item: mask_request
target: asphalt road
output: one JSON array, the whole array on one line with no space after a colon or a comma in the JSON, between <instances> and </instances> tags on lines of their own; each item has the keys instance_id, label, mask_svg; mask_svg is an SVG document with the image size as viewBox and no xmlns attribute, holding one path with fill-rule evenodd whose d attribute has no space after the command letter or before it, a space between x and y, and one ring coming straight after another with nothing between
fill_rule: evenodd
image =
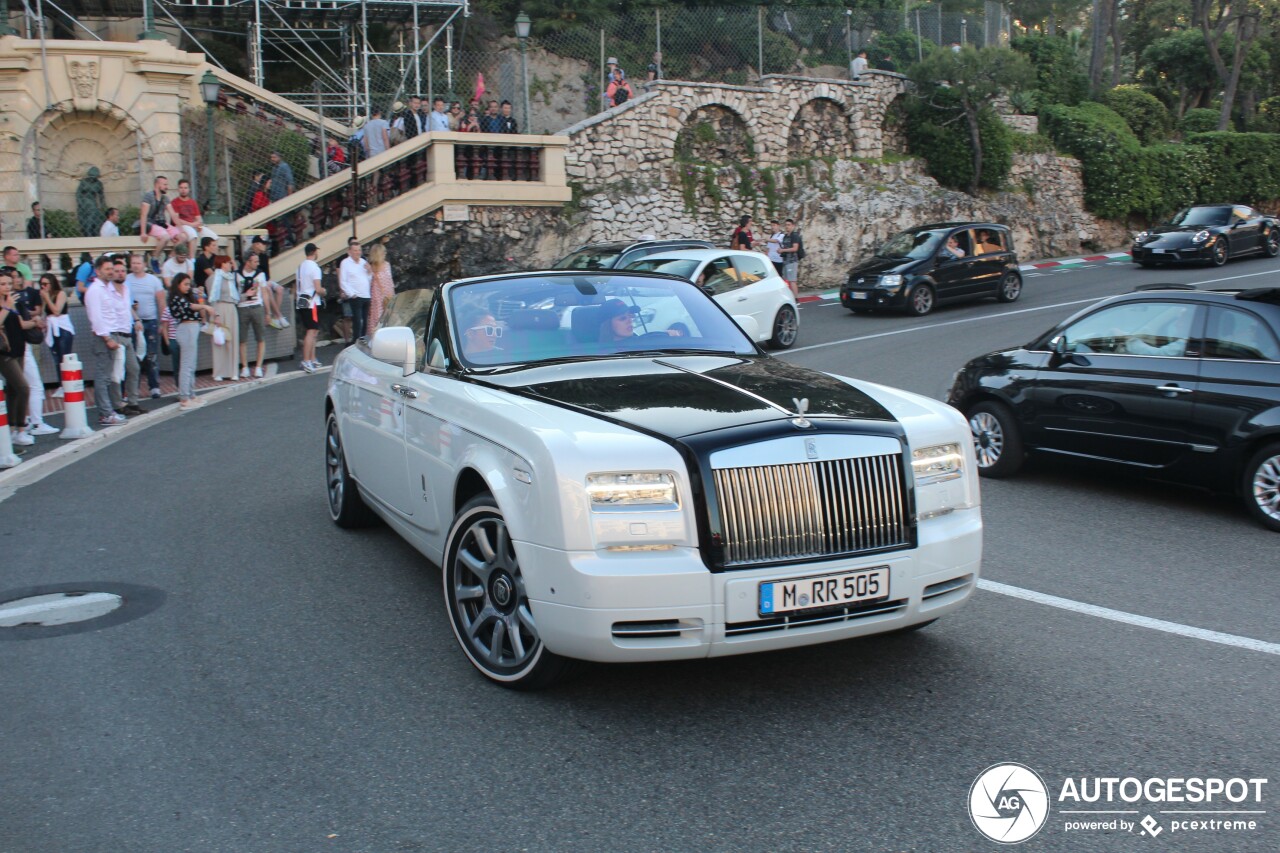
<instances>
[{"instance_id":1,"label":"asphalt road","mask_svg":"<svg viewBox=\"0 0 1280 853\"><path fill-rule=\"evenodd\" d=\"M965 808L973 779L991 764L1016 760L1040 772L1053 800L1066 777L1268 777L1261 806L1171 806L1264 809L1251 833L1065 831L1060 803L1027 851L1274 851L1280 848L1275 771L1280 765L1280 656L983 591L959 614L916 634L705 662L597 668L561 689L521 695L487 685L466 663L448 629L436 570L385 527L352 534L326 520L320 457L324 376L292 380L156 424L21 490L0 505L0 601L26 588L73 583L96 589L125 583L154 590L131 622L0 644L0 852L136 851L689 850L981 851L999 849L976 832ZM1013 480L983 483L987 579L1064 599L1261 641L1280 644L1280 538L1253 525L1232 501L1043 461ZM1021 302L944 308L927 318L853 316L837 305L806 304L798 347L784 359L939 396L965 358L1027 339L1089 301L1148 281L1230 279L1213 286L1280 284L1280 261L1247 260L1217 270L1145 271L1105 264L1029 278Z\"/></svg>"}]
</instances>

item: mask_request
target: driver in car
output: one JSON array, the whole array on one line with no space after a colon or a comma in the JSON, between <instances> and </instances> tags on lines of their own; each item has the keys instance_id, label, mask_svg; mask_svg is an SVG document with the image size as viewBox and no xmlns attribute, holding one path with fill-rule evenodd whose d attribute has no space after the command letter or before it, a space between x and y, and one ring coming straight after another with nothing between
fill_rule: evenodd
<instances>
[{"instance_id":1,"label":"driver in car","mask_svg":"<svg viewBox=\"0 0 1280 853\"><path fill-rule=\"evenodd\" d=\"M599 340L605 343L612 343L630 339L636 336L634 321L640 313L640 307L633 305L628 305L620 299L610 299L603 304L603 320L600 327ZM687 327L680 323L675 323L664 333L672 337L681 337L687 335ZM662 332L651 332L651 334L663 334Z\"/></svg>"},{"instance_id":2,"label":"driver in car","mask_svg":"<svg viewBox=\"0 0 1280 853\"><path fill-rule=\"evenodd\" d=\"M464 357L471 358L479 354L499 349L498 344L503 334L503 327L499 325L491 313L485 312L479 312L471 316L463 332L461 343Z\"/></svg>"}]
</instances>

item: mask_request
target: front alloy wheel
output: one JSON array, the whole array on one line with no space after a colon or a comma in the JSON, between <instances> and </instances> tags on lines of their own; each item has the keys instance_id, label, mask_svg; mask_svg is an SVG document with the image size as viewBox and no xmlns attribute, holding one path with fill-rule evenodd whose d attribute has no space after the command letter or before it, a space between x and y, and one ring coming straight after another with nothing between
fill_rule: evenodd
<instances>
[{"instance_id":1,"label":"front alloy wheel","mask_svg":"<svg viewBox=\"0 0 1280 853\"><path fill-rule=\"evenodd\" d=\"M1259 522L1270 529L1280 531L1280 444L1273 444L1263 448L1251 458L1245 469L1243 489L1246 504L1250 511Z\"/></svg>"},{"instance_id":2,"label":"front alloy wheel","mask_svg":"<svg viewBox=\"0 0 1280 853\"><path fill-rule=\"evenodd\" d=\"M769 344L775 349L787 349L794 345L798 334L798 319L795 309L787 303L780 308L775 318L773 326L773 334Z\"/></svg>"},{"instance_id":3,"label":"front alloy wheel","mask_svg":"<svg viewBox=\"0 0 1280 853\"><path fill-rule=\"evenodd\" d=\"M1228 243L1225 237L1219 237L1215 243L1211 250L1210 262L1212 266L1218 267L1222 266L1228 261L1230 252Z\"/></svg>"},{"instance_id":4,"label":"front alloy wheel","mask_svg":"<svg viewBox=\"0 0 1280 853\"><path fill-rule=\"evenodd\" d=\"M357 528L367 526L375 520L375 516L364 502L350 476L346 463L336 412L330 411L326 422L325 456L326 489L330 514L333 522L342 528Z\"/></svg>"},{"instance_id":5,"label":"front alloy wheel","mask_svg":"<svg viewBox=\"0 0 1280 853\"><path fill-rule=\"evenodd\" d=\"M923 316L928 314L933 310L935 299L934 289L929 285L922 283L914 286L907 296L907 312L916 316Z\"/></svg>"},{"instance_id":6,"label":"front alloy wheel","mask_svg":"<svg viewBox=\"0 0 1280 853\"><path fill-rule=\"evenodd\" d=\"M1005 273L1001 281L999 291L997 297L999 302L1006 303L1010 303L1016 301L1020 296L1022 289L1022 280L1018 273L1010 271Z\"/></svg>"},{"instance_id":7,"label":"front alloy wheel","mask_svg":"<svg viewBox=\"0 0 1280 853\"><path fill-rule=\"evenodd\" d=\"M1264 241L1264 251L1267 257L1275 257L1280 254L1280 229L1272 227L1265 236Z\"/></svg>"},{"instance_id":8,"label":"front alloy wheel","mask_svg":"<svg viewBox=\"0 0 1280 853\"><path fill-rule=\"evenodd\" d=\"M569 675L577 663L548 652L541 640L532 614L524 579L504 517L490 494L471 499L459 512L450 531L445 554L444 593L454 634L471 663L486 677L503 686L524 690L544 687Z\"/></svg>"},{"instance_id":9,"label":"front alloy wheel","mask_svg":"<svg viewBox=\"0 0 1280 853\"><path fill-rule=\"evenodd\" d=\"M1020 468L1024 458L1024 454L1018 426L1011 410L1002 404L994 401L983 401L968 409L968 419L974 442L979 475L998 479L1014 475Z\"/></svg>"}]
</instances>

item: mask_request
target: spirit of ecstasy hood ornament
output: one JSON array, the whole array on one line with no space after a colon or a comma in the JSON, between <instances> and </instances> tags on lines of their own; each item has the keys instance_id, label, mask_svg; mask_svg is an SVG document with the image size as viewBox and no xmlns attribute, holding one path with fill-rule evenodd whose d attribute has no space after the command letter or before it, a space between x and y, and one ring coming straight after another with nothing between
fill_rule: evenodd
<instances>
[{"instance_id":1,"label":"spirit of ecstasy hood ornament","mask_svg":"<svg viewBox=\"0 0 1280 853\"><path fill-rule=\"evenodd\" d=\"M792 419L791 423L797 427L803 429L812 428L812 423L805 417L809 404L808 398L793 398L793 403L795 404L798 417Z\"/></svg>"}]
</instances>

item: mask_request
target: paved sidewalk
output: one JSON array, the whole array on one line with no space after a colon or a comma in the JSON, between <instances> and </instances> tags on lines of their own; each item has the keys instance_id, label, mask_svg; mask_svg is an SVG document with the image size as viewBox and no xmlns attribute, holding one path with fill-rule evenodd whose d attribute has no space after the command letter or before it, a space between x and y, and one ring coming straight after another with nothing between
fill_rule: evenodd
<instances>
[{"instance_id":1,"label":"paved sidewalk","mask_svg":"<svg viewBox=\"0 0 1280 853\"><path fill-rule=\"evenodd\" d=\"M226 387L247 386L284 373L302 373L300 357L264 362L264 380L230 380L214 383L210 372L199 373L196 377L196 390L198 395ZM62 440L59 435L35 436L36 444L28 447L15 447L14 451L24 463L60 448L75 445L78 440ZM147 414L178 404L176 380L173 375L161 373L161 397L156 399L144 398L139 405ZM47 385L44 410L46 423L59 428L64 425L62 397L52 397L55 387ZM96 432L115 428L97 426L98 417L91 382L86 380L85 394L89 426ZM317 346L317 357L324 365L331 365L343 348L341 340ZM141 381L142 395L147 395L146 378Z\"/></svg>"}]
</instances>

